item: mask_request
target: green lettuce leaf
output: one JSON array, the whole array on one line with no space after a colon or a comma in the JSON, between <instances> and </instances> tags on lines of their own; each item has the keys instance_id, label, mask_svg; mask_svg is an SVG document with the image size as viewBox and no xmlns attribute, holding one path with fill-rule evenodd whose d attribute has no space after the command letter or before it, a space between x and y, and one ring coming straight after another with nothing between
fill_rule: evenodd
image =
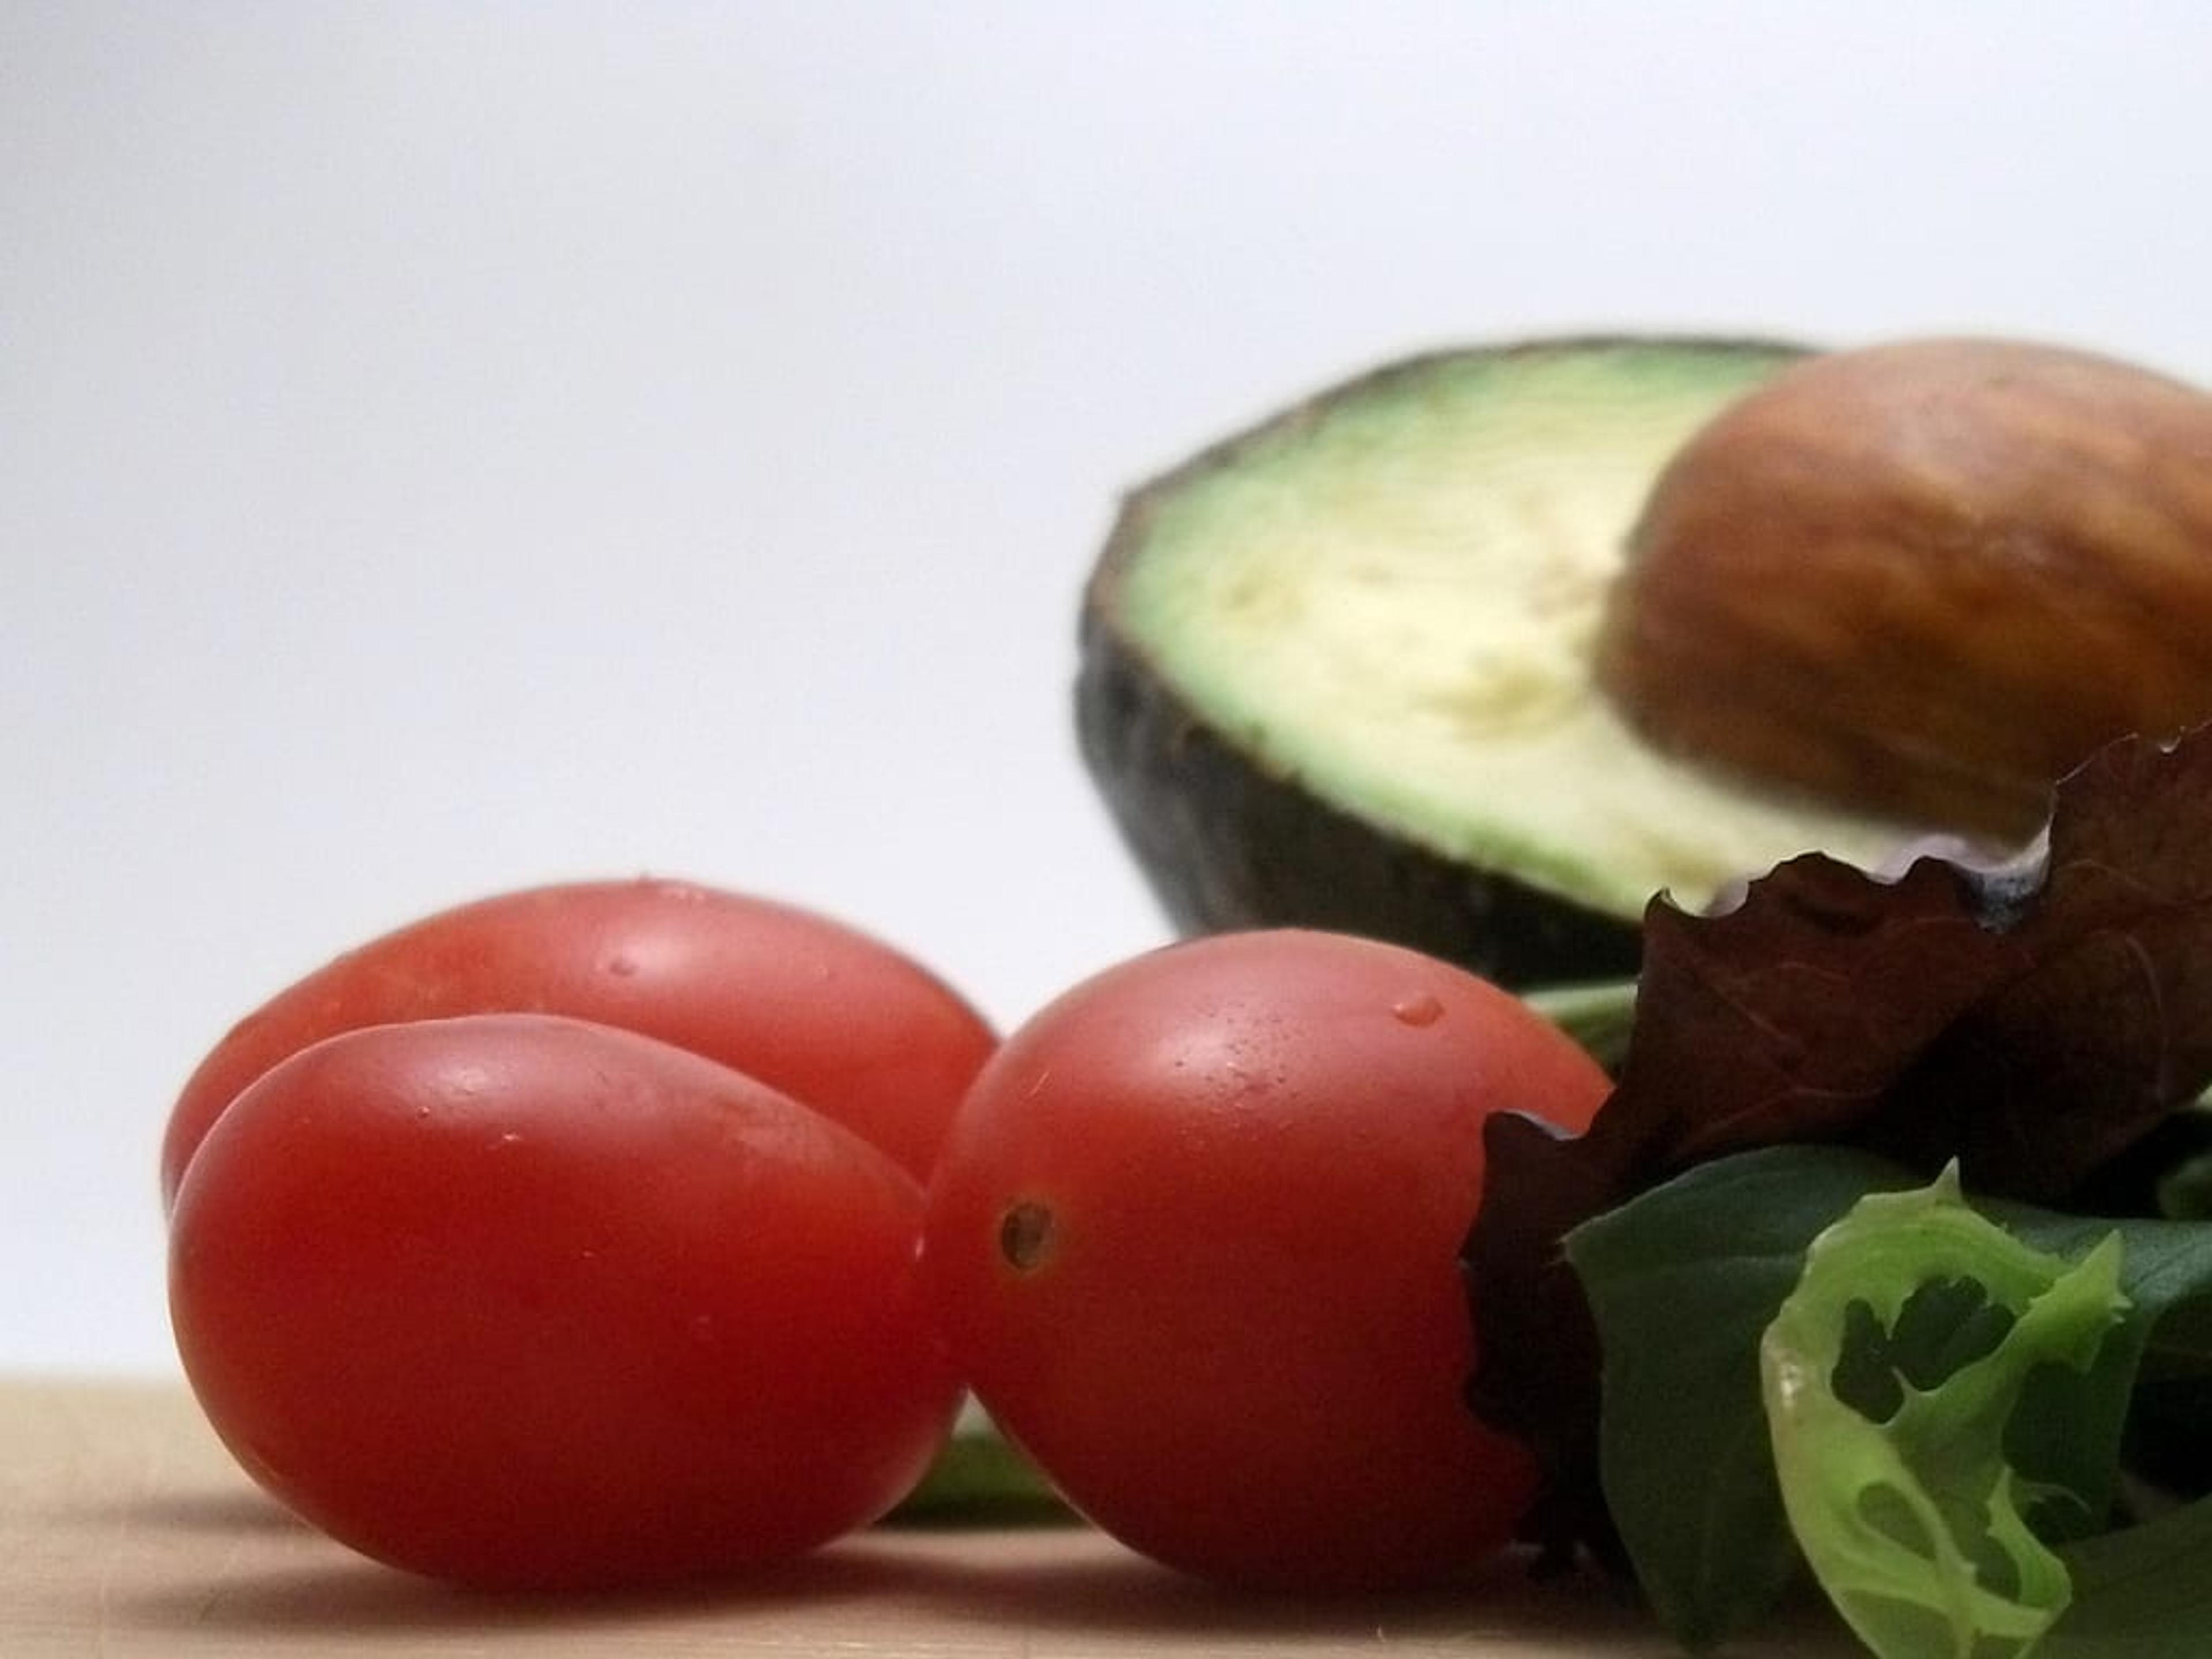
<instances>
[{"instance_id":1,"label":"green lettuce leaf","mask_svg":"<svg viewBox=\"0 0 2212 1659\"><path fill-rule=\"evenodd\" d=\"M2071 1603L2073 1584L2064 1563L2029 1523L2030 1508L2054 1494L2086 1508L2090 1495L2056 1491L2022 1473L2008 1450L2007 1431L2035 1372L2050 1365L2087 1375L2130 1308L2120 1288L2121 1238L2112 1231L2075 1264L2026 1245L1964 1203L1954 1169L1923 1189L1870 1194L1812 1243L1802 1276L1760 1342L1761 1372L1775 1465L1791 1528L1830 1601L1881 1659L1997 1659L2031 1652ZM1925 1372L1911 1364L1904 1333L1916 1301L1933 1290L1943 1299L1942 1347ZM1876 1342L1872 1369L1849 1370L1849 1346L1855 1329Z\"/></svg>"},{"instance_id":2,"label":"green lettuce leaf","mask_svg":"<svg viewBox=\"0 0 2212 1659\"><path fill-rule=\"evenodd\" d=\"M2212 1648L2212 1501L2200 1501L2142 1524L2067 1546L2061 1553L2072 1580L2075 1601L2038 1652L2037 1659L2202 1659Z\"/></svg>"},{"instance_id":3,"label":"green lettuce leaf","mask_svg":"<svg viewBox=\"0 0 2212 1659\"><path fill-rule=\"evenodd\" d=\"M1658 1616L1686 1647L1705 1648L1758 1623L1804 1570L1778 1487L1761 1394L1758 1345L1801 1276L1810 1243L1868 1194L1905 1190L1921 1180L1903 1167L1847 1148L1802 1146L1765 1149L1702 1164L1569 1234L1565 1251L1595 1315L1604 1352L1600 1463L1604 1492L1636 1577ZM2176 1464L2200 1458L2211 1417L2188 1410L2212 1377L2212 1226L2131 1218L2116 1224L2124 1245L2124 1287L2136 1310L2108 1339L2087 1375L2054 1365L2031 1372L2005 1431L2006 1456L2040 1489L2073 1494L2032 1510L2039 1535L2058 1548L2075 1579L2074 1606L2046 1640L2049 1659L2172 1659L2212 1652L2212 1591L2192 1597L2157 1552L2197 1552L2212 1563L2212 1510L2194 1537L2174 1541L2173 1520L2087 1538L2109 1524L2124 1427L2130 1425L2139 1473L2171 1486ZM1846 1388L1876 1410L1885 1375L1939 1377L1954 1366L1959 1328L1977 1317L1971 1298L1916 1296L1892 1329L1873 1328L1871 1306L1844 1329ZM2112 1221L1991 1200L1981 1210L2033 1249L2073 1261L2116 1229ZM2145 1443L2141 1421L2147 1389L2188 1389L2168 1437ZM1911 1229L1901 1229L1899 1261L1910 1255Z\"/></svg>"},{"instance_id":4,"label":"green lettuce leaf","mask_svg":"<svg viewBox=\"0 0 2212 1659\"><path fill-rule=\"evenodd\" d=\"M1625 1060L1633 1023L1637 987L1633 979L1536 988L1526 994L1524 1000L1538 1012L1562 1030L1611 1073L1617 1074Z\"/></svg>"},{"instance_id":5,"label":"green lettuce leaf","mask_svg":"<svg viewBox=\"0 0 2212 1659\"><path fill-rule=\"evenodd\" d=\"M1809 1243L1868 1193L1912 1184L1910 1174L1883 1160L1840 1149L1768 1149L1705 1164L1573 1231L1565 1252L1587 1294L1603 1340L1603 1388L1599 1459L1604 1494L1635 1576L1656 1615L1685 1647L1705 1649L1759 1621L1802 1573L1802 1559L1784 1511L1762 1402L1757 1349L1762 1334L1800 1278Z\"/></svg>"},{"instance_id":6,"label":"green lettuce leaf","mask_svg":"<svg viewBox=\"0 0 2212 1659\"><path fill-rule=\"evenodd\" d=\"M970 1406L917 1486L883 1521L892 1527L993 1528L1074 1523L1079 1518L1034 1464L980 1409Z\"/></svg>"},{"instance_id":7,"label":"green lettuce leaf","mask_svg":"<svg viewBox=\"0 0 2212 1659\"><path fill-rule=\"evenodd\" d=\"M1976 1194L2079 1209L2100 1181L2212 1085L2212 726L2168 746L2135 738L2110 745L2058 786L2046 837L2017 860L1989 867L1923 856L1896 874L1875 874L1808 854L1749 884L1742 902L1719 914L1692 915L1658 897L1645 915L1643 969L1617 1088L1585 1134L1566 1138L1533 1119L1500 1113L1486 1124L1486 1176L1463 1253L1480 1360L1468 1395L1479 1416L1537 1449L1549 1483L1528 1528L1558 1556L1585 1545L1609 1557L1614 1540L1599 1474L1600 1345L1578 1280L1559 1250L1572 1229L1704 1163L1765 1146L1796 1143L1857 1146L1929 1176L1954 1158Z\"/></svg>"}]
</instances>

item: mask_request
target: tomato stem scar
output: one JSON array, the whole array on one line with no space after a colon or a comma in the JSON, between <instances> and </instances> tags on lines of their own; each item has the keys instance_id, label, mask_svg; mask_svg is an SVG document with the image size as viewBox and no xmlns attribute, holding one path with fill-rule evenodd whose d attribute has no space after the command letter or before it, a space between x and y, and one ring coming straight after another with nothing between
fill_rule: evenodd
<instances>
[{"instance_id":1,"label":"tomato stem scar","mask_svg":"<svg viewBox=\"0 0 2212 1659\"><path fill-rule=\"evenodd\" d=\"M1009 1207L1001 1218L999 1237L1000 1253L1007 1263L1018 1272L1028 1273L1036 1270L1050 1253L1054 1227L1053 1212L1048 1206L1033 1200L1023 1200Z\"/></svg>"}]
</instances>

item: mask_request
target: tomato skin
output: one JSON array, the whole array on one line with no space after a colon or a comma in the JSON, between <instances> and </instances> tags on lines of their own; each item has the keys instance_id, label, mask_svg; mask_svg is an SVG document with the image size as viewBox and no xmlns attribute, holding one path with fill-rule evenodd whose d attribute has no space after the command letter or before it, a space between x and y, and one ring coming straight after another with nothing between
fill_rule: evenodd
<instances>
[{"instance_id":1,"label":"tomato skin","mask_svg":"<svg viewBox=\"0 0 2212 1659\"><path fill-rule=\"evenodd\" d=\"M167 1205L203 1135L239 1091L278 1060L325 1037L362 1026L489 1012L550 1012L636 1030L740 1069L846 1124L924 1178L960 1096L995 1045L995 1032L951 988L921 964L857 930L808 910L738 893L660 878L561 884L501 894L429 915L358 947L295 982L235 1026L198 1066L173 1108L161 1152L161 1191Z\"/></svg>"},{"instance_id":2,"label":"tomato skin","mask_svg":"<svg viewBox=\"0 0 2212 1659\"><path fill-rule=\"evenodd\" d=\"M374 1028L337 1036L287 1059L247 1088L210 1132L179 1190L171 1226L170 1306L184 1369L210 1420L249 1473L299 1514L365 1554L416 1572L478 1586L557 1589L633 1584L743 1568L795 1555L878 1517L912 1488L945 1440L963 1393L918 1285L920 1183L860 1138L738 1073L635 1034L550 1016L483 1015Z\"/></svg>"},{"instance_id":3,"label":"tomato skin","mask_svg":"<svg viewBox=\"0 0 2212 1659\"><path fill-rule=\"evenodd\" d=\"M1200 1577L1262 1588L1326 1591L1413 1587L1447 1579L1504 1544L1534 1488L1531 1456L1479 1424L1462 1403L1474 1347L1457 1255L1480 1201L1483 1119L1498 1109L1529 1110L1571 1130L1585 1127L1609 1086L1594 1061L1516 1000L1458 969L1392 945L1298 929L1202 938L1133 959L1069 991L1007 1037L957 1118L932 1182L922 1264L958 1362L992 1416L1091 1520L1138 1551Z\"/></svg>"}]
</instances>

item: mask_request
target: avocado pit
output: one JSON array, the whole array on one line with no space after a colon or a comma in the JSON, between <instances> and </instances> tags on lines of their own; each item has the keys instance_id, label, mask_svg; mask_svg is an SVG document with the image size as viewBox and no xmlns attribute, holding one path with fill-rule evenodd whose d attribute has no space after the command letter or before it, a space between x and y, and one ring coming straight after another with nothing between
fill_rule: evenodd
<instances>
[{"instance_id":1,"label":"avocado pit","mask_svg":"<svg viewBox=\"0 0 2212 1659\"><path fill-rule=\"evenodd\" d=\"M1601 690L1650 744L1680 759L1851 811L2014 843L2041 825L2054 781L2106 741L2134 732L2164 738L2212 716L2212 398L2176 380L2091 354L2025 342L1965 338L1907 341L1805 359L1744 395L1692 438L1660 474L1628 539L1626 560L1606 605L1594 670Z\"/></svg>"}]
</instances>

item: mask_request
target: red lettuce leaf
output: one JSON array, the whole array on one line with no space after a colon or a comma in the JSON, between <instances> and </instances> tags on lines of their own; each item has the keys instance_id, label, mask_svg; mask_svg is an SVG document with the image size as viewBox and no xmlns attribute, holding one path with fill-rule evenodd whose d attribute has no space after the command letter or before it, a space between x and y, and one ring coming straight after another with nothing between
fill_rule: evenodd
<instances>
[{"instance_id":1,"label":"red lettuce leaf","mask_svg":"<svg viewBox=\"0 0 2212 1659\"><path fill-rule=\"evenodd\" d=\"M1861 1146L1930 1173L1954 1157L1977 1194L2060 1205L2212 1083L2212 727L2167 745L2130 738L2106 747L2057 786L2046 834L2021 859L1994 867L1925 855L1887 878L1811 853L1777 866L1725 912L1693 915L1660 896L1648 909L1633 1031L1614 1092L1585 1135L1564 1139L1534 1121L1504 1115L1487 1125L1486 1191L1464 1254L1481 1361L1468 1390L1476 1413L1535 1447L1551 1477L1529 1530L1551 1548L1613 1550L1595 1468L1600 1353L1587 1305L1559 1248L1566 1231L1698 1163L1760 1146L1810 1141Z\"/></svg>"}]
</instances>

